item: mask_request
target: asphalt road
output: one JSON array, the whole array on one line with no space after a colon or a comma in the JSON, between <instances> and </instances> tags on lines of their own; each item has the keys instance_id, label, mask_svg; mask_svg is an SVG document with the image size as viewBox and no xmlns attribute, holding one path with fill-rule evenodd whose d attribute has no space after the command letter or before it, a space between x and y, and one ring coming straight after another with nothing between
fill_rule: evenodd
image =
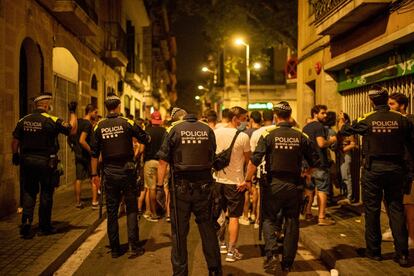
<instances>
[{"instance_id":1,"label":"asphalt road","mask_svg":"<svg viewBox=\"0 0 414 276\"><path fill-rule=\"evenodd\" d=\"M147 276L154 275L172 275L170 256L171 247L170 224L162 220L155 223L140 219L140 238L145 244L146 253L142 256L130 260L126 254L117 259L112 259L106 235L106 220L95 231L54 275L143 275ZM244 256L242 260L232 263L225 262L222 254L222 262L224 275L267 275L262 268L263 260L261 253L261 247L257 232L252 226L240 226L239 250ZM197 227L193 220L188 238L189 266L189 275L208 275L206 265L202 251L200 238ZM300 244L293 270L287 275L330 275L326 267L301 245ZM121 217L120 225L121 244L126 245L126 217Z\"/></svg>"}]
</instances>

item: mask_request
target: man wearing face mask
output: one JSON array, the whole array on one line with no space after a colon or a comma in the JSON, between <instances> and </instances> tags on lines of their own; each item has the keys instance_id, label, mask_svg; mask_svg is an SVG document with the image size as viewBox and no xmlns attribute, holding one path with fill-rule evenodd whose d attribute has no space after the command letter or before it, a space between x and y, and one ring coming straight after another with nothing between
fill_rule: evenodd
<instances>
[{"instance_id":1,"label":"man wearing face mask","mask_svg":"<svg viewBox=\"0 0 414 276\"><path fill-rule=\"evenodd\" d=\"M40 191L39 226L40 230L39 235L48 235L56 233L56 229L51 224L51 218L54 188L58 185L59 179L57 153L59 149L58 139L58 134L61 133L67 136L76 134L77 128L77 119L75 114L77 103L73 102L69 103L68 108L70 115L70 122L68 123L57 117L52 116L48 114L51 106L52 95L49 93L45 93L33 99L36 107L33 113L24 117L18 122L13 134L12 147L13 157L12 161L14 165L21 165L21 179L23 190L23 203L22 226L20 232L22 238L29 239L33 237L31 229L37 194Z\"/></svg>"},{"instance_id":2,"label":"man wearing face mask","mask_svg":"<svg viewBox=\"0 0 414 276\"><path fill-rule=\"evenodd\" d=\"M248 163L250 156L250 144L248 135L241 131L236 139L232 151L229 166L217 172L216 177L217 187L223 199L223 209L228 211L229 221L228 232L229 230L228 248L225 242L224 231L221 232L220 238L220 253L227 254L225 260L228 262L233 262L242 258L242 254L239 253L236 247L239 229L239 217L243 214L244 198L244 193L248 187L244 180L244 166ZM227 117L228 123L227 127L220 128L215 130L217 145L216 153L219 153L229 148L232 141L237 132L237 128L247 119L247 110L237 106L230 109Z\"/></svg>"}]
</instances>

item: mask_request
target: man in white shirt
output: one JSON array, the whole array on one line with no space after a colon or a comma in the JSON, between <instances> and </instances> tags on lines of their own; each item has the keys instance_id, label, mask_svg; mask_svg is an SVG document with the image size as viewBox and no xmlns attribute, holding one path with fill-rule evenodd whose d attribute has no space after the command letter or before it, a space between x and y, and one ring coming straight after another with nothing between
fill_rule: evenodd
<instances>
[{"instance_id":1,"label":"man in white shirt","mask_svg":"<svg viewBox=\"0 0 414 276\"><path fill-rule=\"evenodd\" d=\"M242 254L239 253L236 247L239 229L239 217L243 214L244 196L244 191L248 188L246 183L244 183L244 169L250 158L250 146L248 134L241 132L238 136L233 147L229 166L218 172L215 176L218 188L223 199L223 208L228 211L229 223L229 240L227 249L224 239L224 234L220 238L220 253L227 253L225 260L229 262L233 262L242 258ZM216 152L218 153L229 148L233 138L236 134L238 125L247 120L247 110L237 106L230 109L227 116L228 122L227 126L215 130L217 146Z\"/></svg>"},{"instance_id":2,"label":"man in white shirt","mask_svg":"<svg viewBox=\"0 0 414 276\"><path fill-rule=\"evenodd\" d=\"M264 132L265 131L270 128L273 127L273 123L274 115L272 110L264 110L262 115L263 119L263 126L253 132L250 141L251 152L253 153L254 152L259 140L261 136ZM252 184L252 190L256 190L253 194L253 208L252 213L255 214L255 221L254 228L259 228L260 215L260 195L259 191L260 187L259 186L258 180L256 177ZM263 160L263 165L260 166L264 166L264 162Z\"/></svg>"}]
</instances>

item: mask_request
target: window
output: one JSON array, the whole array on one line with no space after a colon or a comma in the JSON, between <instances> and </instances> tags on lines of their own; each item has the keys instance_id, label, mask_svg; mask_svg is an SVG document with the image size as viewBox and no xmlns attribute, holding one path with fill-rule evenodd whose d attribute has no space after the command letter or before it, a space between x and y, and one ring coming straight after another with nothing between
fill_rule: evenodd
<instances>
[{"instance_id":1,"label":"window","mask_svg":"<svg viewBox=\"0 0 414 276\"><path fill-rule=\"evenodd\" d=\"M130 110L131 102L131 98L127 95L125 95L124 98L124 107L125 115L127 116L131 114L131 108Z\"/></svg>"},{"instance_id":2,"label":"window","mask_svg":"<svg viewBox=\"0 0 414 276\"><path fill-rule=\"evenodd\" d=\"M91 89L96 90L98 89L98 82L95 74L92 75L91 84Z\"/></svg>"}]
</instances>

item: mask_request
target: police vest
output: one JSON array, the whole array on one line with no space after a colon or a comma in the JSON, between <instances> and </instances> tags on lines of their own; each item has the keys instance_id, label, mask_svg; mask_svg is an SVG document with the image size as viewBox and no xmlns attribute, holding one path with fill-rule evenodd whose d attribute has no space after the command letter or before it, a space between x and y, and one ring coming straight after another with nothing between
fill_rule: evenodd
<instances>
[{"instance_id":1,"label":"police vest","mask_svg":"<svg viewBox=\"0 0 414 276\"><path fill-rule=\"evenodd\" d=\"M400 113L391 111L376 111L368 114L366 118L363 118L370 128L367 133L363 138L363 147L364 155L370 157L395 156L403 156L405 139L404 134L405 131L403 123L404 118Z\"/></svg>"},{"instance_id":2,"label":"police vest","mask_svg":"<svg viewBox=\"0 0 414 276\"><path fill-rule=\"evenodd\" d=\"M173 151L173 164L175 172L194 171L211 170L212 166L214 153L211 140L208 133L212 132L211 128L203 123L199 122L190 122L184 121L174 126L172 130L174 135L171 136L175 145Z\"/></svg>"},{"instance_id":3,"label":"police vest","mask_svg":"<svg viewBox=\"0 0 414 276\"><path fill-rule=\"evenodd\" d=\"M101 149L103 162L107 164L116 163L124 163L132 161L134 155L132 142L132 138L131 127L135 122L122 117L110 117L103 120L98 124L96 132L98 130L101 140Z\"/></svg>"},{"instance_id":4,"label":"police vest","mask_svg":"<svg viewBox=\"0 0 414 276\"><path fill-rule=\"evenodd\" d=\"M278 173L286 173L299 174L301 169L302 159L302 143L303 135L301 131L290 127L284 126L279 126L272 130L271 129L266 139L270 142L268 150L270 150L270 154L266 155L266 163L268 164L268 168L273 174Z\"/></svg>"},{"instance_id":5,"label":"police vest","mask_svg":"<svg viewBox=\"0 0 414 276\"><path fill-rule=\"evenodd\" d=\"M56 122L58 118L45 113L36 112L28 115L23 118L19 122L23 130L23 136L20 147L22 156L29 155L38 155L48 157L57 153L59 149L59 144L57 139L58 133L56 126Z\"/></svg>"}]
</instances>

